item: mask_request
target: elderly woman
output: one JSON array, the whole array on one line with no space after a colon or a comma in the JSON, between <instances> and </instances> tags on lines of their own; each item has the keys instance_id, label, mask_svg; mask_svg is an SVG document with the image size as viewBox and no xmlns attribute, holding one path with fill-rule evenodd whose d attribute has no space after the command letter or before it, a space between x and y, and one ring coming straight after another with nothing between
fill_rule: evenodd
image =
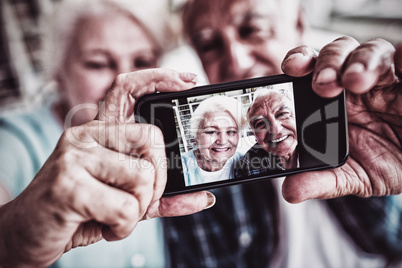
<instances>
[{"instance_id":1,"label":"elderly woman","mask_svg":"<svg viewBox=\"0 0 402 268\"><path fill-rule=\"evenodd\" d=\"M98 105L118 74L156 67L162 51L162 45L157 37L163 38L163 27L159 27L159 32L150 28L153 21L163 16L154 17L144 11L144 5L141 5L141 11L153 19L145 24L129 8L138 8L138 1L126 1L127 6L120 1L69 1L61 3L51 21L47 23L48 29L45 64L47 73L56 86L60 96L56 101L52 101L23 113L16 113L0 119L0 189L8 193L2 194L0 202L6 202L20 194L35 176L55 147L65 127L77 126L92 120L98 112ZM136 233L124 240L105 246L105 241L84 249L75 249L64 255L57 264L58 267L126 267L130 264L135 265L147 263L142 267L164 267L163 243L159 239L161 235L158 221L151 220L136 229ZM82 179L82 174L74 174L77 178ZM90 196L91 188L85 193Z\"/></svg>"},{"instance_id":2,"label":"elderly woman","mask_svg":"<svg viewBox=\"0 0 402 268\"><path fill-rule=\"evenodd\" d=\"M182 155L182 159L186 186L229 179L233 178L233 164L241 157L240 153L236 152L239 140L239 133L243 126L241 110L238 101L233 98L224 96L214 96L203 101L196 109L191 119L190 126L191 135L195 138L196 147L192 150Z\"/></svg>"}]
</instances>

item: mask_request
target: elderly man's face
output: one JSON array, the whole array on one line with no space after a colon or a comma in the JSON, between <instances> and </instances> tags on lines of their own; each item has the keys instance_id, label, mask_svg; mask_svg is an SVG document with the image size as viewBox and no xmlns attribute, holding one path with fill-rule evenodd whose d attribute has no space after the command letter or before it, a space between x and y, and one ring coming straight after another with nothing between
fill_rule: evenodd
<instances>
[{"instance_id":1,"label":"elderly man's face","mask_svg":"<svg viewBox=\"0 0 402 268\"><path fill-rule=\"evenodd\" d=\"M288 51L301 43L302 31L302 24L298 18L298 1L268 0L197 0L184 19L187 26L187 33L190 37L192 43L200 58L211 83L215 83L281 73L281 62Z\"/></svg>"},{"instance_id":2,"label":"elderly man's face","mask_svg":"<svg viewBox=\"0 0 402 268\"><path fill-rule=\"evenodd\" d=\"M258 98L248 112L248 117L249 123L253 131L258 144L266 151L276 155L285 157L292 154L296 147L297 143L296 123L292 103L288 98L281 94L276 92Z\"/></svg>"}]
</instances>

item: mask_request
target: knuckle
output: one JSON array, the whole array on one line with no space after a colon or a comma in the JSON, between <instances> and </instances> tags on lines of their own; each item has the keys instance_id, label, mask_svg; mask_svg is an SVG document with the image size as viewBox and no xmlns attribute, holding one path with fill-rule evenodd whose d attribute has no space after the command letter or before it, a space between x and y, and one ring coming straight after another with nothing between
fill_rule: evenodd
<instances>
[{"instance_id":1,"label":"knuckle","mask_svg":"<svg viewBox=\"0 0 402 268\"><path fill-rule=\"evenodd\" d=\"M72 145L79 148L84 147L88 144L93 141L93 138L91 137L91 133L94 133L93 128L95 127L94 123L88 126L82 126L72 127L65 130L61 137L62 144L63 146Z\"/></svg>"},{"instance_id":2,"label":"knuckle","mask_svg":"<svg viewBox=\"0 0 402 268\"><path fill-rule=\"evenodd\" d=\"M133 226L137 223L140 218L139 211L139 203L136 198L130 195L124 201L118 209L118 212L115 219L115 226L118 226L121 231L122 232L118 232L118 237L123 238L129 235L131 231Z\"/></svg>"},{"instance_id":3,"label":"knuckle","mask_svg":"<svg viewBox=\"0 0 402 268\"><path fill-rule=\"evenodd\" d=\"M124 201L121 206L119 211L120 211L119 215L119 219L121 220L123 224L126 224L128 222L130 222L136 218L138 218L138 202L133 196L129 195Z\"/></svg>"},{"instance_id":4,"label":"knuckle","mask_svg":"<svg viewBox=\"0 0 402 268\"><path fill-rule=\"evenodd\" d=\"M342 42L346 42L359 43L355 38L348 36L342 36L338 38L333 41L333 43Z\"/></svg>"},{"instance_id":5,"label":"knuckle","mask_svg":"<svg viewBox=\"0 0 402 268\"><path fill-rule=\"evenodd\" d=\"M150 124L136 124L135 128L136 127L140 128L142 133L143 133L143 138L146 138L146 142L147 146L151 147L151 148L155 145L159 144L163 144L164 140L163 134L160 128L154 125Z\"/></svg>"},{"instance_id":6,"label":"knuckle","mask_svg":"<svg viewBox=\"0 0 402 268\"><path fill-rule=\"evenodd\" d=\"M121 87L119 86L124 86L126 84L128 77L129 76L125 73L121 73L117 75L114 82L114 86Z\"/></svg>"},{"instance_id":7,"label":"knuckle","mask_svg":"<svg viewBox=\"0 0 402 268\"><path fill-rule=\"evenodd\" d=\"M154 165L149 161L145 159L138 159L139 163L139 167L138 172L137 181L140 185L144 185L151 184L153 185L155 177L155 173L156 173Z\"/></svg>"},{"instance_id":8,"label":"knuckle","mask_svg":"<svg viewBox=\"0 0 402 268\"><path fill-rule=\"evenodd\" d=\"M347 36L343 36L341 37L336 39L332 42L324 46L321 50L319 54L319 58L325 56L330 56L334 55L345 56L351 51L352 51L360 45L358 41L355 39L351 37Z\"/></svg>"},{"instance_id":9,"label":"knuckle","mask_svg":"<svg viewBox=\"0 0 402 268\"><path fill-rule=\"evenodd\" d=\"M57 199L61 197L65 197L69 199L73 196L75 191L74 189L78 186L79 182L78 177L79 175L77 171L78 170L72 171L70 167L75 165L76 162L79 161L80 157L77 150L71 149L73 150L67 150L59 155L56 161L56 167L55 167L57 174L54 178L52 183L51 192L56 196L53 196Z\"/></svg>"}]
</instances>

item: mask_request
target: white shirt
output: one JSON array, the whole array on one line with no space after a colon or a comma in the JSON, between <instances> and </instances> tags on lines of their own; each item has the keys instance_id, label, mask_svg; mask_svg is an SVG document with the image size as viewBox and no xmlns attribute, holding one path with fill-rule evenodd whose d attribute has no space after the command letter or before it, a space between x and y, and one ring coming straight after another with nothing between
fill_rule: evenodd
<instances>
[{"instance_id":1,"label":"white shirt","mask_svg":"<svg viewBox=\"0 0 402 268\"><path fill-rule=\"evenodd\" d=\"M386 266L386 261L382 256L366 253L356 246L340 225L338 221L329 209L324 200L310 200L297 204L291 204L284 200L282 196L279 196L280 222L280 249L272 264L272 267L307 268L323 267L346 268L351 267L377 268ZM282 193L282 183L285 178L276 179L274 183L278 189L278 193Z\"/></svg>"}]
</instances>

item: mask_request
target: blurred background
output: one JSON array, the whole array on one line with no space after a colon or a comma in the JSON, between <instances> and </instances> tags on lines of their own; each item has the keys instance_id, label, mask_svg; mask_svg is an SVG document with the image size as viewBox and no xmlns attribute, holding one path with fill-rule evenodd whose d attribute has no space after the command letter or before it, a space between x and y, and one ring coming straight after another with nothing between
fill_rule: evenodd
<instances>
[{"instance_id":1,"label":"blurred background","mask_svg":"<svg viewBox=\"0 0 402 268\"><path fill-rule=\"evenodd\" d=\"M0 0L0 33L1 37L0 48L0 113L13 109L20 109L38 102L47 92L47 81L44 80L41 56L42 39L41 22L42 18L51 11L56 3L64 0ZM349 35L355 37L358 41L363 42L375 37L382 37L395 44L402 41L402 0L303 0L309 21L313 29L309 34L308 43L318 44L317 49L341 35ZM181 71L185 70L198 73L202 72L192 50L179 40L177 40L178 47L170 52L162 63L163 67L169 67ZM148 0L147 2L156 7L163 6L174 16L177 11L185 0Z\"/></svg>"}]
</instances>

